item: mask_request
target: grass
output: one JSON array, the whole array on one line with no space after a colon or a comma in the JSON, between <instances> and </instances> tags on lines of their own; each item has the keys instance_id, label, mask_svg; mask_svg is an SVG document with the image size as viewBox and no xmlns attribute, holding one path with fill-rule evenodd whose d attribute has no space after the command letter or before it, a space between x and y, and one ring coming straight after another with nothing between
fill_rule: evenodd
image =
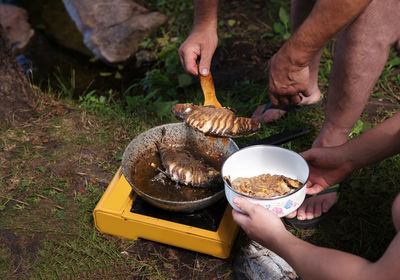
<instances>
[{"instance_id":1,"label":"grass","mask_svg":"<svg viewBox=\"0 0 400 280\"><path fill-rule=\"evenodd\" d=\"M2 187L0 201L0 215L4 215L0 222L0 235L5 243L1 248L0 279L18 279L27 277L31 279L83 279L93 277L112 279L117 270L126 277L132 273L152 275L160 273L150 267L138 267L137 256L126 257L120 253L128 248L133 244L98 233L93 224L92 211L102 194L111 175L116 172L118 162L111 159L120 151L118 147L123 147L135 134L119 135L122 145L116 145L117 139L104 131L95 118L87 115L76 107L71 114L66 113L61 120L47 115L48 119L37 121L36 126L29 128L10 127L1 136L2 143L9 143L9 153L3 152L8 162L2 174ZM88 129L75 129L82 124L82 118L93 126ZM140 120L130 119L129 125L140 127ZM49 105L42 108L43 112L56 109ZM91 149L92 155L82 154L82 149ZM43 141L32 145L38 137ZM53 130L54 125L61 127ZM107 122L111 126L117 123ZM106 134L110 137L100 137ZM104 179L102 174L107 174Z\"/></svg>"},{"instance_id":2,"label":"grass","mask_svg":"<svg viewBox=\"0 0 400 280\"><path fill-rule=\"evenodd\" d=\"M142 48L157 52L157 62L150 67L143 77L138 77L125 87L94 89L76 92L74 71L63 77L58 70L44 89L36 87L38 95L38 115L34 122L20 127L0 126L0 226L0 279L185 279L189 275L194 279L211 279L233 279L231 259L221 260L152 243L130 241L100 233L94 228L92 211L120 164L122 154L127 144L140 133L156 125L176 121L168 111L175 102L192 102L200 105L203 100L198 81L185 73L179 63L177 49L191 29L193 5L189 1L175 0L171 1L142 1L144 5L167 14L170 20L156 36L147 38L142 42ZM383 253L394 233L390 217L391 204L396 193L400 191L400 156L396 156L357 171L345 180L337 214L321 226L311 230L289 229L296 235L315 244L354 253L373 261ZM219 48L231 54L241 54L234 43L246 41L247 46L259 46L264 52L254 51L256 58L251 57L241 60L237 57L224 58L222 73L240 64L245 69L257 68L283 43L287 35L287 1L275 0L266 4L262 1L246 1L238 6L234 3L222 3L219 27ZM228 85L217 87L217 94L221 103L235 109L238 115L249 116L257 106L268 100L268 90L262 73L253 79L243 75ZM290 142L283 146L299 152L309 148L318 133L324 118L322 107L300 113L290 113L288 117L263 127L260 134L240 141L250 141L299 127L308 127L311 134ZM372 99L384 99L396 104L399 100L400 69L397 52L393 51L374 91ZM372 115L365 112L353 131L352 138L372 125L379 123L394 113L395 109L380 108ZM319 76L320 87L325 93L329 80L334 42L323 51ZM174 254L189 254L189 263L174 258ZM208 273L218 266L212 277ZM248 9L243 13L242 5L247 5ZM123 66L117 69L123 74Z\"/></svg>"}]
</instances>

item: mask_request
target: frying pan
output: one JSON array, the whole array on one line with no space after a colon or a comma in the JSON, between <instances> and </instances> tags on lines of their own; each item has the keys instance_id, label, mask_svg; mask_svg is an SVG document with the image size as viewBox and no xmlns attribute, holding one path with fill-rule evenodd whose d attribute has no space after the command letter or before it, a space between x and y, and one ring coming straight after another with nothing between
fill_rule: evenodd
<instances>
[{"instance_id":1,"label":"frying pan","mask_svg":"<svg viewBox=\"0 0 400 280\"><path fill-rule=\"evenodd\" d=\"M224 159L233 153L239 150L238 146L232 139L226 138L212 138L207 136L188 127L183 123L171 123L152 128L144 132L132 140L125 149L122 159L122 171L126 179L133 189L139 196L152 205L165 210L177 212L185 212L190 213L207 207L224 197L224 192L223 183L219 186L215 188L207 189L188 187L179 185L164 185L153 179L153 175L160 172L156 170L151 174L158 165L162 169L155 143L161 141L166 144L182 145L196 151L201 151L203 157L211 157L219 159L221 166ZM309 131L302 129L292 131L287 131L281 134L271 136L251 144L280 144L305 134Z\"/></svg>"}]
</instances>

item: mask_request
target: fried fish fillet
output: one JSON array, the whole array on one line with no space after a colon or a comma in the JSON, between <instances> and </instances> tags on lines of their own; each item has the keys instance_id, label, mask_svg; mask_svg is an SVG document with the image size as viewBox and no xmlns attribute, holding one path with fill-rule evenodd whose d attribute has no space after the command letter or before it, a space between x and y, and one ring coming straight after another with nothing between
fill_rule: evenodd
<instances>
[{"instance_id":1,"label":"fried fish fillet","mask_svg":"<svg viewBox=\"0 0 400 280\"><path fill-rule=\"evenodd\" d=\"M284 195L288 194L292 192L296 189L302 186L302 183L296 180L286 177L282 175L277 175L264 174L248 178L241 177L234 179L231 183L231 187L239 192L247 195L261 197L271 197Z\"/></svg>"},{"instance_id":2,"label":"fried fish fillet","mask_svg":"<svg viewBox=\"0 0 400 280\"><path fill-rule=\"evenodd\" d=\"M219 171L203 162L202 160L197 159L189 152L181 148L174 147L157 141L156 145L161 159L162 164L165 169L164 173L172 180L184 185L196 187L208 187L213 184L220 183L222 180Z\"/></svg>"},{"instance_id":3,"label":"fried fish fillet","mask_svg":"<svg viewBox=\"0 0 400 280\"><path fill-rule=\"evenodd\" d=\"M231 138L236 137L249 136L259 131L261 127L260 123L250 118L240 117L236 117L234 112L230 109L226 108L217 108L213 106L202 106L189 103L182 104L177 104L173 106L171 111L177 118L185 122L189 126L207 135L221 137L229 137Z\"/></svg>"}]
</instances>

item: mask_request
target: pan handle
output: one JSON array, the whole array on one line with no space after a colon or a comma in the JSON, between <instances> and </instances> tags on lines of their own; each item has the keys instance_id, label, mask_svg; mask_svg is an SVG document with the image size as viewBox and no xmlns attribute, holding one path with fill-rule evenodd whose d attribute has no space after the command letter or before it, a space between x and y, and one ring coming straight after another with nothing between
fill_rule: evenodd
<instances>
[{"instance_id":1,"label":"pan handle","mask_svg":"<svg viewBox=\"0 0 400 280\"><path fill-rule=\"evenodd\" d=\"M259 145L280 145L295 139L301 136L308 134L311 131L307 128L300 128L292 130L287 130L281 133L273 135L270 136L250 143L239 143L239 148L243 148L248 146Z\"/></svg>"}]
</instances>

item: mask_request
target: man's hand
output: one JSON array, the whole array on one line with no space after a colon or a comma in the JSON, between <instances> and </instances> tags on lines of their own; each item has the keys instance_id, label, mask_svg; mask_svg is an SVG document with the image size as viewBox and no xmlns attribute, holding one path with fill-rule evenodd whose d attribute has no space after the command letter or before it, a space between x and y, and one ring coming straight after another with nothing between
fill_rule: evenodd
<instances>
[{"instance_id":1,"label":"man's hand","mask_svg":"<svg viewBox=\"0 0 400 280\"><path fill-rule=\"evenodd\" d=\"M301 99L301 95L306 96L310 96L308 89L309 72L308 65L317 52L323 47L341 30L355 18L373 0L338 0L334 1L328 0L318 0L310 14L301 25L281 48L276 55L271 58L269 69L269 85L271 102L276 106L290 104L298 104Z\"/></svg>"},{"instance_id":2,"label":"man's hand","mask_svg":"<svg viewBox=\"0 0 400 280\"><path fill-rule=\"evenodd\" d=\"M211 61L213 55L217 46L218 40L217 34L215 29L210 28L209 30L194 30L190 35L179 48L179 54L181 63L184 68L187 72L191 74L196 75L200 74L204 76L208 74L210 69ZM198 57L200 59L198 66L197 63Z\"/></svg>"},{"instance_id":3,"label":"man's hand","mask_svg":"<svg viewBox=\"0 0 400 280\"><path fill-rule=\"evenodd\" d=\"M311 96L308 89L309 83L309 70L308 66L298 66L293 64L284 52L286 52L282 49L271 58L268 65L269 71L269 81L270 99L273 105L278 106L293 104L299 104L303 96Z\"/></svg>"},{"instance_id":4,"label":"man's hand","mask_svg":"<svg viewBox=\"0 0 400 280\"><path fill-rule=\"evenodd\" d=\"M267 247L273 246L275 242L279 238L284 238L285 232L286 234L286 229L279 217L271 211L266 209L259 205L254 204L243 198L237 197L234 200L235 205L247 214L242 214L238 211L232 210L233 220L242 227L242 228L251 239Z\"/></svg>"},{"instance_id":5,"label":"man's hand","mask_svg":"<svg viewBox=\"0 0 400 280\"><path fill-rule=\"evenodd\" d=\"M310 175L307 184L307 194L313 195L342 181L346 176L352 172L352 167L348 164L349 162L346 157L345 150L339 146L340 147L318 148L313 148L302 153L301 154L308 163L310 170Z\"/></svg>"}]
</instances>

